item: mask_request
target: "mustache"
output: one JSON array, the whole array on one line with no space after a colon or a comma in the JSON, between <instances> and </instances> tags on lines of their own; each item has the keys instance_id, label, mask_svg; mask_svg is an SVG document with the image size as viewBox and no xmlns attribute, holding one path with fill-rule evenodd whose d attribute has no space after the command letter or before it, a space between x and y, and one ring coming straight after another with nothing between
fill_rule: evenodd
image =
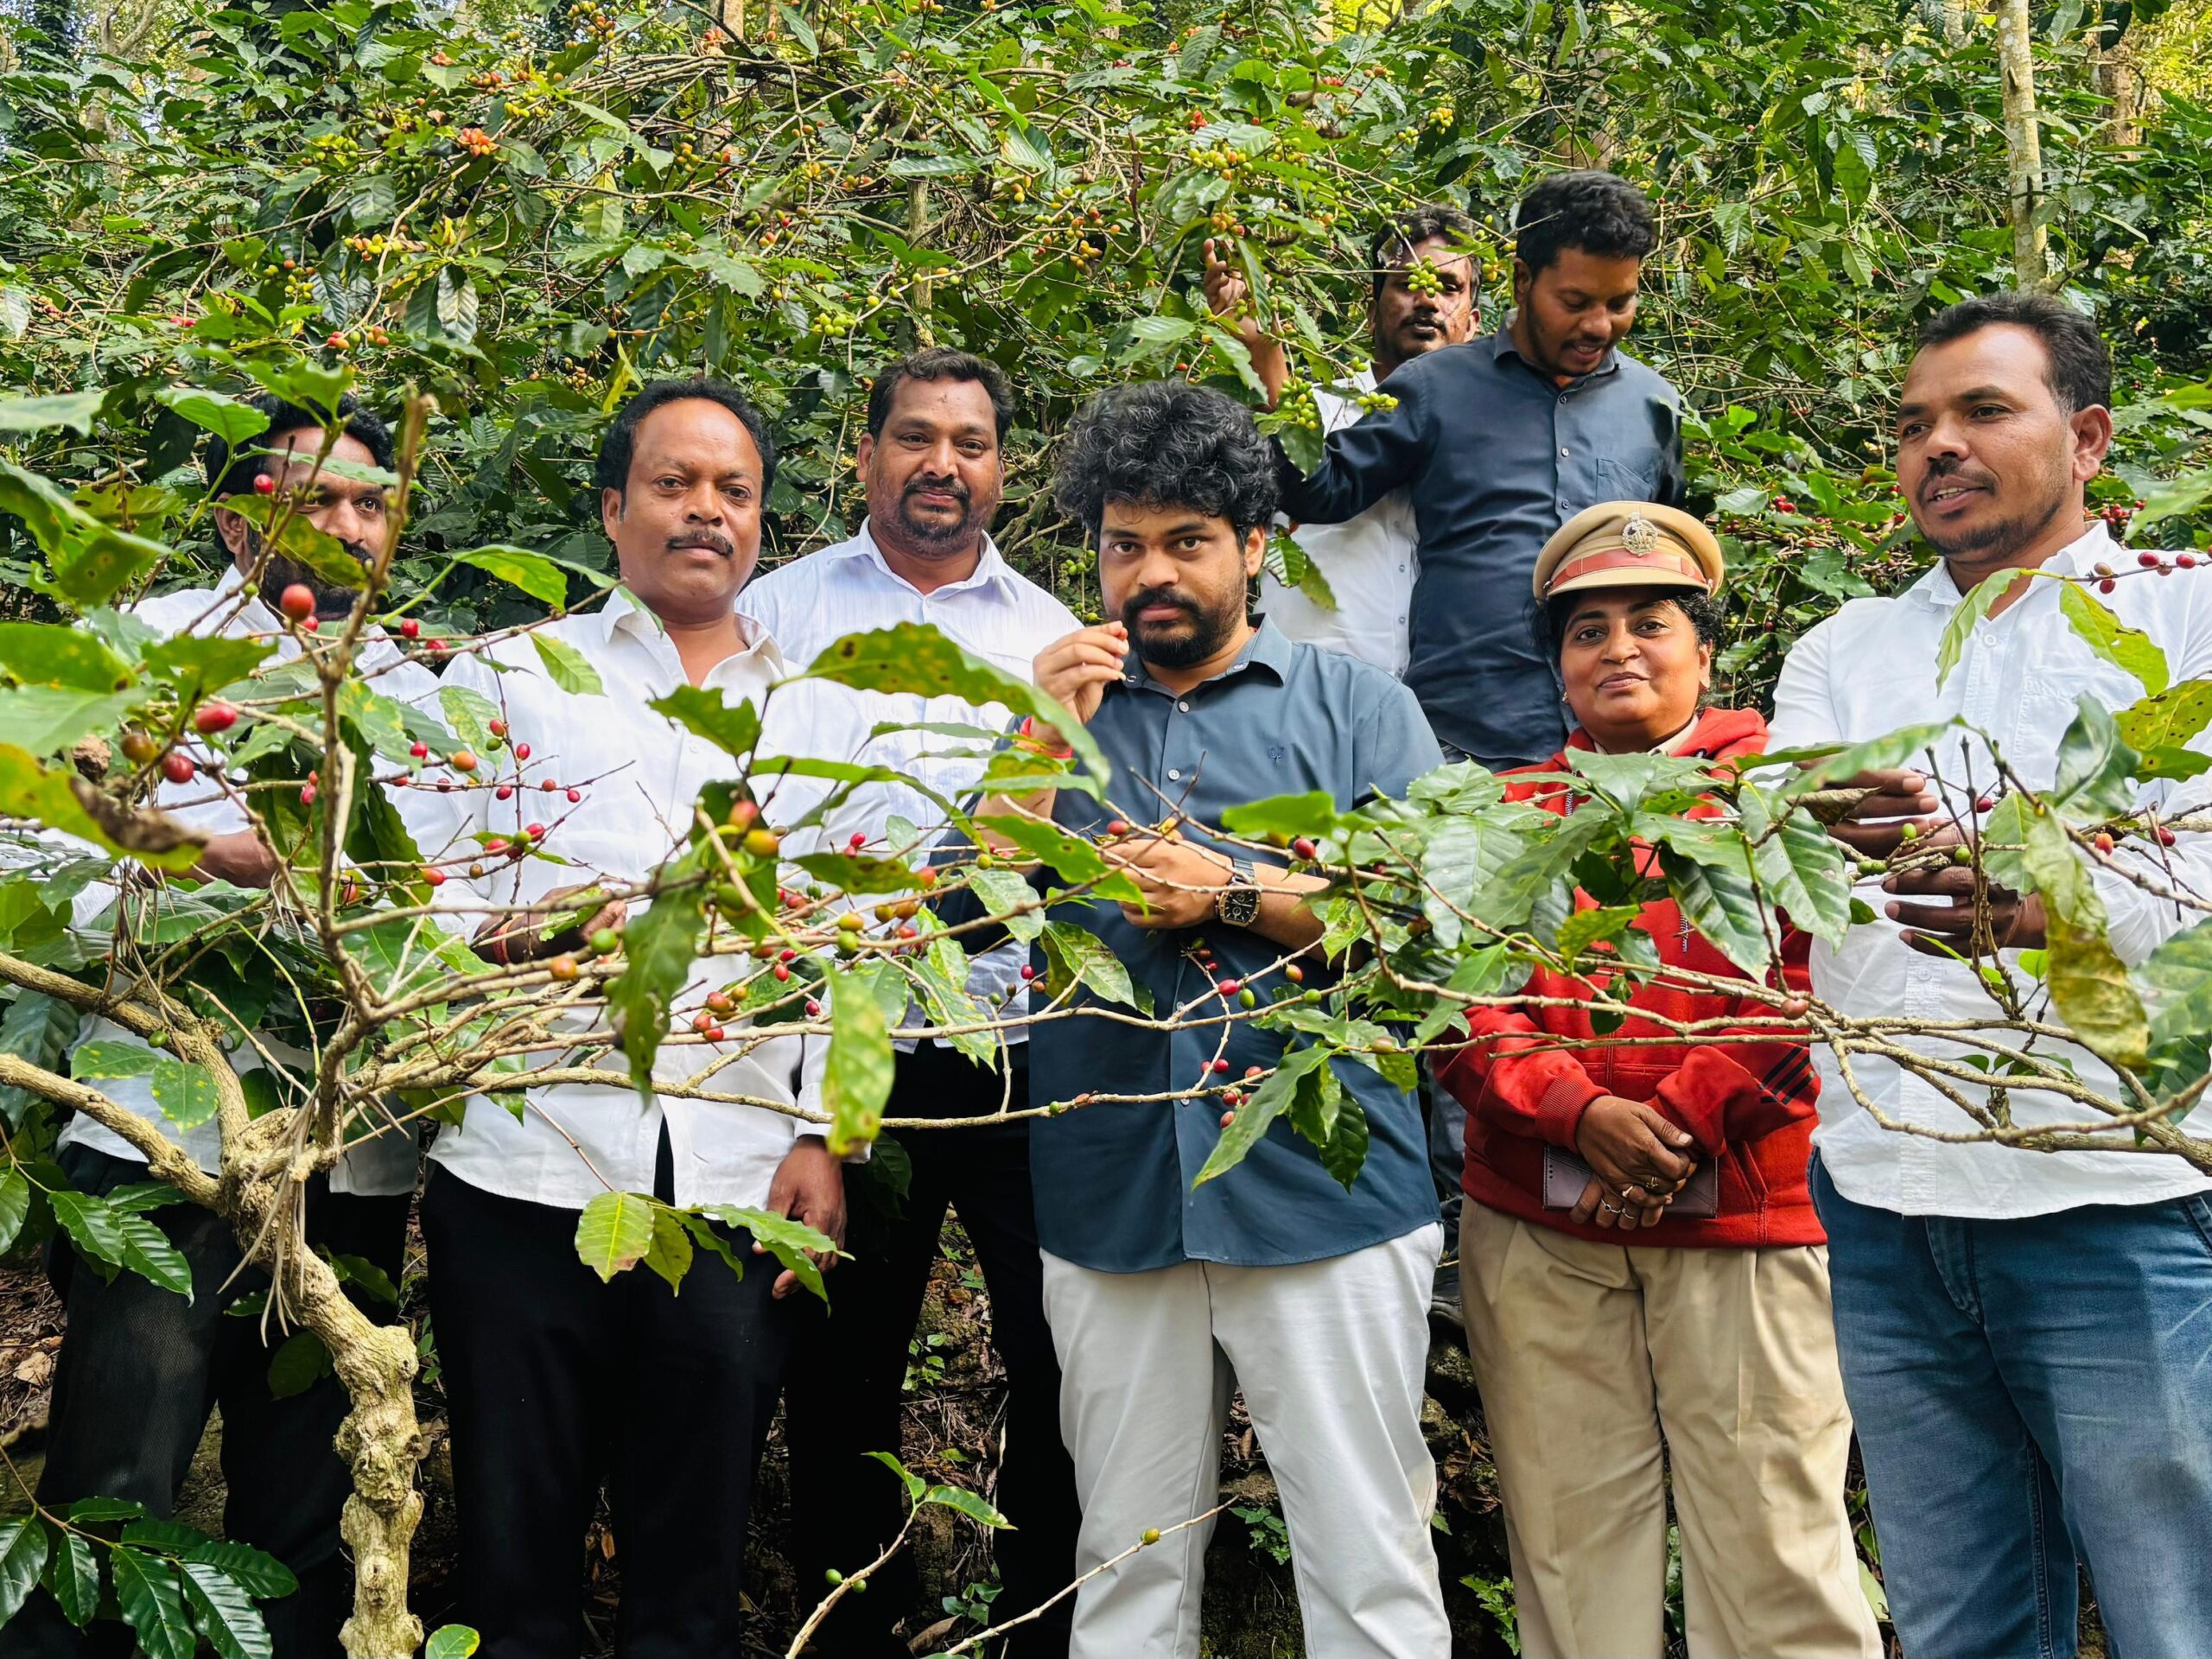
<instances>
[{"instance_id":1,"label":"mustache","mask_svg":"<svg viewBox=\"0 0 2212 1659\"><path fill-rule=\"evenodd\" d=\"M1196 620L1202 617L1200 607L1188 596L1173 588L1156 587L1141 591L1126 601L1122 607L1122 618L1125 625L1133 633L1137 630L1139 615L1143 610L1156 606L1173 606Z\"/></svg>"},{"instance_id":2,"label":"mustache","mask_svg":"<svg viewBox=\"0 0 2212 1659\"><path fill-rule=\"evenodd\" d=\"M908 482L902 491L902 499L926 491L950 495L964 506L970 503L971 493L968 486L957 477L948 477L941 480L918 476Z\"/></svg>"},{"instance_id":3,"label":"mustache","mask_svg":"<svg viewBox=\"0 0 2212 1659\"><path fill-rule=\"evenodd\" d=\"M1945 456L1929 459L1927 474L1918 494L1924 498L1943 484L1955 482L1987 488L1994 483L1994 478L1980 468L1971 467L1963 461Z\"/></svg>"},{"instance_id":4,"label":"mustache","mask_svg":"<svg viewBox=\"0 0 2212 1659\"><path fill-rule=\"evenodd\" d=\"M733 542L721 533L708 530L699 530L669 537L666 547L671 550L696 547L707 548L728 557L734 557L736 550Z\"/></svg>"}]
</instances>

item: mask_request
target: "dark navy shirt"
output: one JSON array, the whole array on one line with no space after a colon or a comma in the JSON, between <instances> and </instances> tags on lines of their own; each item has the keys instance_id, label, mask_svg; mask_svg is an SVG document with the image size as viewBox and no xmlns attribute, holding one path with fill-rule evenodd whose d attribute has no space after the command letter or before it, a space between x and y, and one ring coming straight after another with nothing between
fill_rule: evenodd
<instances>
[{"instance_id":1,"label":"dark navy shirt","mask_svg":"<svg viewBox=\"0 0 2212 1659\"><path fill-rule=\"evenodd\" d=\"M1647 499L1678 505L1683 496L1680 398L1656 372L1616 351L1595 371L1560 386L1525 362L1503 329L1493 336L1411 359L1380 387L1399 401L1328 435L1323 463L1309 480L1285 456L1279 460L1284 512L1298 522L1337 523L1355 516L1395 486L1408 488L1419 527L1419 570L1410 618L1410 658L1405 675L1440 741L1490 766L1541 760L1557 752L1567 734L1553 655L1541 637L1531 587L1535 560L1548 538L1577 512L1605 501Z\"/></svg>"},{"instance_id":2,"label":"dark navy shirt","mask_svg":"<svg viewBox=\"0 0 2212 1659\"><path fill-rule=\"evenodd\" d=\"M1417 1103L1368 1067L1340 1058L1337 1076L1365 1109L1373 1141L1350 1192L1323 1169L1315 1149L1280 1118L1237 1167L1193 1192L1192 1182L1220 1138L1220 1097L1085 1106L1033 1122L1031 1143L1039 1240L1046 1251L1087 1268L1110 1272L1147 1271L1194 1259L1249 1266L1281 1265L1339 1255L1409 1233L1438 1217ZM1275 795L1325 791L1344 810L1376 793L1402 796L1412 779L1440 764L1440 755L1414 698L1386 671L1343 654L1292 642L1264 623L1230 670L1179 696L1154 683L1133 658L1125 678L1109 683L1088 728L1113 766L1108 798L1133 819L1156 820L1178 803L1199 823L1218 824L1224 808ZM1222 1039L1218 1022L1167 1033L1083 1015L1039 1024L1031 1036L1031 1098L1040 1104L1089 1093L1159 1094L1198 1082ZM1160 1017L1198 999L1217 1011L1211 976L1188 953L1196 937L1211 944L1220 977L1251 978L1283 953L1259 934L1217 922L1192 931L1142 930L1127 922L1116 903L1056 906L1054 915L1094 931L1150 993ZM1232 1077L1281 1056L1283 1039L1239 1020L1224 1050ZM1055 818L1069 830L1096 834L1110 810L1071 791L1058 795ZM1307 987L1326 986L1327 970L1308 967ZM1282 980L1254 978L1263 999ZM1218 845L1193 828L1184 832L1198 845Z\"/></svg>"}]
</instances>

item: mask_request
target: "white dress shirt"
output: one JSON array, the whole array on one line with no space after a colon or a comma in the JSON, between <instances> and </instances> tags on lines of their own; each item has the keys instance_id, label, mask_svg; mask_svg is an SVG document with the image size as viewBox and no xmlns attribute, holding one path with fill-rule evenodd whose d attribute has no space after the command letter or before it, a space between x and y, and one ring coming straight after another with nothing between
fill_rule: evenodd
<instances>
[{"instance_id":1,"label":"white dress shirt","mask_svg":"<svg viewBox=\"0 0 2212 1659\"><path fill-rule=\"evenodd\" d=\"M1790 652L1777 684L1770 749L1864 741L1914 723L1955 716L1989 735L2026 784L2040 791L2055 783L2057 745L2083 693L2117 710L2144 695L2139 681L2094 655L2061 613L2057 582L2034 581L2025 596L1974 627L1946 682L1936 686L1937 646L1961 595L1942 563L1897 597L1856 599L1808 632ZM1952 1145L1882 1128L1851 1096L1831 1051L1813 1046L1822 1083L1815 1147L1840 1192L1853 1201L1903 1213L1999 1218L2031 1216L2087 1205L2146 1203L2206 1190L2212 1182L2178 1158L2129 1152L2044 1153L1986 1144ZM1852 930L1840 950L1815 942L1810 965L1816 995L1847 1016L1914 1016L1932 1020L1993 1017L1999 1011L1968 965L1915 952L1901 943L1902 928L1885 917ZM2164 651L2173 682L2212 677L2212 570L2127 576L2101 601ZM2108 915L2111 944L2130 966L2202 917L2156 900L2113 872L2093 875ZM1881 1058L1853 1054L1853 1072L1867 1096L1891 1119L1954 1132L1972 1131L1974 1123L1925 1081ZM2045 569L2086 575L2099 563L2132 570L2137 563L2098 526L2051 558ZM1956 731L1939 740L1938 761L1948 780L1971 776L1986 790L1995 774L1986 744ZM2096 1114L2044 1091L2012 1095L2015 1123L2084 1122ZM2212 892L2212 852L2206 837L2185 835L2168 851L2177 878L2199 893ZM2112 1071L2083 1049L2067 1046L2082 1081L2111 1096L2120 1088ZM1932 1056L1970 1052L1935 1039L1911 1037L1910 1046ZM2144 786L2139 801L2176 810L2167 784ZM1948 790L1946 808L1971 817L1975 802L1963 787ZM1888 896L1867 892L1878 913Z\"/></svg>"},{"instance_id":2,"label":"white dress shirt","mask_svg":"<svg viewBox=\"0 0 2212 1659\"><path fill-rule=\"evenodd\" d=\"M1317 565L1337 603L1332 611L1263 569L1260 609L1290 639L1349 653L1402 678L1409 657L1409 613L1417 572L1418 531L1407 492L1395 489L1357 516L1341 524L1297 525L1291 537ZM1378 385L1370 367L1342 384L1341 391L1316 388L1314 395L1324 435L1358 421L1363 412L1348 393L1374 393Z\"/></svg>"},{"instance_id":3,"label":"white dress shirt","mask_svg":"<svg viewBox=\"0 0 2212 1659\"><path fill-rule=\"evenodd\" d=\"M980 562L969 577L924 593L892 570L865 522L855 537L791 562L749 583L738 598L739 610L765 625L796 663L804 666L840 637L904 623L930 623L971 654L1027 681L1032 679L1034 658L1045 646L1082 626L1066 606L1009 566L987 536ZM963 738L912 728L873 739L865 756L870 764L893 769L948 799L957 800L976 786L995 740L1013 717L1005 704L972 705L952 696L844 691L865 731L880 724L959 724L982 728L995 737ZM839 822L880 838L891 815L905 817L933 842L944 814L920 790L878 785L850 802ZM1011 942L972 961L968 989L988 1009L1001 1007L1018 986L1028 947ZM1026 1027L1007 1030L1008 1041L1025 1039ZM909 1010L908 1025L922 1023L918 1011Z\"/></svg>"},{"instance_id":4,"label":"white dress shirt","mask_svg":"<svg viewBox=\"0 0 2212 1659\"><path fill-rule=\"evenodd\" d=\"M213 588L181 590L148 600L133 607L130 614L164 638L181 633L272 639L279 661L297 657L297 647L261 598L240 599L244 579L232 566ZM354 1146L331 1172L333 1192L388 1195L412 1191L417 1172L417 1149L413 1136L389 1129ZM153 1122L212 1173L219 1172L221 1146L219 1123L212 1117L182 1131L169 1122L155 1102L149 1077L93 1078L100 1091ZM242 805L204 779L179 785L162 780L152 803L188 827L212 837L245 830L250 822ZM356 656L359 671L378 694L409 703L425 702L434 696L438 681L379 634L365 637ZM128 1142L88 1117L73 1114L59 1135L60 1146L81 1144L117 1158L143 1163L143 1155ZM402 790L391 797L416 839L440 831L447 816L427 799L413 798ZM75 901L75 922L91 925L114 901L115 888L101 882L83 889ZM137 1035L107 1020L88 1020L78 1039L143 1047ZM262 1039L270 1056L303 1079L313 1076L313 1057L282 1043ZM232 1052L232 1065L241 1074L263 1068L261 1055L248 1044ZM204 758L210 752L188 741L186 747Z\"/></svg>"},{"instance_id":5,"label":"white dress shirt","mask_svg":"<svg viewBox=\"0 0 2212 1659\"><path fill-rule=\"evenodd\" d=\"M456 659L444 678L502 707L510 745L529 745L522 786L504 803L486 787L445 797L463 812L461 834L505 836L533 821L548 826L544 849L568 862L487 861L484 877L450 880L438 890L442 906L532 904L550 891L595 880L640 883L684 845L702 787L737 776L738 763L719 748L645 705L690 682L674 645L658 620L617 588L599 611L558 619L538 631L573 645L600 675L604 696L569 693L553 683L527 639L512 639L490 648L504 672L472 654ZM775 1172L806 1126L769 1107L658 1096L642 1105L618 1053L599 1060L609 1082L539 1086L521 1117L480 1096L468 1098L462 1124L441 1130L429 1155L460 1179L499 1195L575 1210L607 1190L652 1192L662 1126L668 1129L677 1205L763 1205ZM865 736L843 704L810 683L767 690L793 671L768 632L740 618L744 646L707 675L702 689L764 707L758 753L850 760ZM777 1035L702 1077L730 1052L696 1039L688 1025L714 986L741 976L737 957L699 957L671 1019L677 1035L657 1051L655 1077L787 1104L795 1101L801 1069L827 1048L794 1035ZM823 785L790 779L764 806L770 819L793 823L822 798ZM604 1028L595 1010L556 1021L555 1029L578 1034ZM534 1065L563 1063L559 1050L530 1056ZM462 923L473 935L482 918L468 914Z\"/></svg>"}]
</instances>

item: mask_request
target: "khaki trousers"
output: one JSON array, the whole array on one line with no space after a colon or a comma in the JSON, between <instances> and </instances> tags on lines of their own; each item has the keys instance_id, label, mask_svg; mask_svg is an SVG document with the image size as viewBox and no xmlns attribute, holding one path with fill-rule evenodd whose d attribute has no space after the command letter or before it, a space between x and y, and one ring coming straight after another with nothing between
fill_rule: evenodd
<instances>
[{"instance_id":1,"label":"khaki trousers","mask_svg":"<svg viewBox=\"0 0 2212 1659\"><path fill-rule=\"evenodd\" d=\"M1667 1462L1679 1525L1688 1654L1694 1659L1881 1659L1878 1630L1861 1586L1843 1496L1851 1430L1834 1345L1825 1249L1650 1249L1593 1244L1508 1217L1471 1199L1461 1217L1461 1268L1467 1333L1503 1499L1523 1659L1660 1659L1664 1652Z\"/></svg>"}]
</instances>

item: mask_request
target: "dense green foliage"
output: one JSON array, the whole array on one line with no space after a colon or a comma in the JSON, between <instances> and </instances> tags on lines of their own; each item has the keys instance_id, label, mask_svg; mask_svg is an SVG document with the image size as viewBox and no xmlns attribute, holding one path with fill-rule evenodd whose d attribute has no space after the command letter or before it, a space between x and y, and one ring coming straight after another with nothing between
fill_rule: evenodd
<instances>
[{"instance_id":1,"label":"dense green foliage","mask_svg":"<svg viewBox=\"0 0 2212 1659\"><path fill-rule=\"evenodd\" d=\"M103 387L111 416L143 411L151 386L206 369L200 345L291 336L387 395L417 383L440 394L409 582L424 578L435 545L511 542L589 562L605 555L581 503L589 446L603 413L642 377L705 369L739 379L771 407L791 458L775 500L780 552L843 533L850 454L872 370L925 337L988 352L1015 375L1025 405L1001 540L1027 566L1079 600L1084 563L1040 487L1048 441L1085 392L1114 376L1183 372L1241 384L1240 349L1202 314L1198 242L1234 236L1308 374L1361 360L1366 238L1383 213L1420 198L1470 201L1484 228L1485 315L1505 305L1512 203L1537 173L1599 160L1648 185L1663 222L1635 347L1679 382L1712 428L1692 461L1738 536L1748 690L1764 683L1777 642L1906 555L1886 486L1882 411L1916 315L2010 277L1999 79L1987 26L1951 46L1925 6L1866 0L1665 0L1614 6L1470 0L1403 16L1343 6L1112 12L1099 3L753 7L747 39L731 40L700 7L440 10L420 0L261 3L143 27L128 59L60 58L22 29L0 111L0 383L48 392ZM2064 283L2120 343L2131 392L2204 370L2212 267L2203 245L2212 115L2168 95L2138 142L2118 143L2099 71L2103 41L2076 4L2050 9L2040 67L2053 250ZM193 430L172 415L137 449L98 445L34 456L60 474L158 480L186 458ZM448 624L506 619L525 602L489 582L447 588Z\"/></svg>"}]
</instances>

